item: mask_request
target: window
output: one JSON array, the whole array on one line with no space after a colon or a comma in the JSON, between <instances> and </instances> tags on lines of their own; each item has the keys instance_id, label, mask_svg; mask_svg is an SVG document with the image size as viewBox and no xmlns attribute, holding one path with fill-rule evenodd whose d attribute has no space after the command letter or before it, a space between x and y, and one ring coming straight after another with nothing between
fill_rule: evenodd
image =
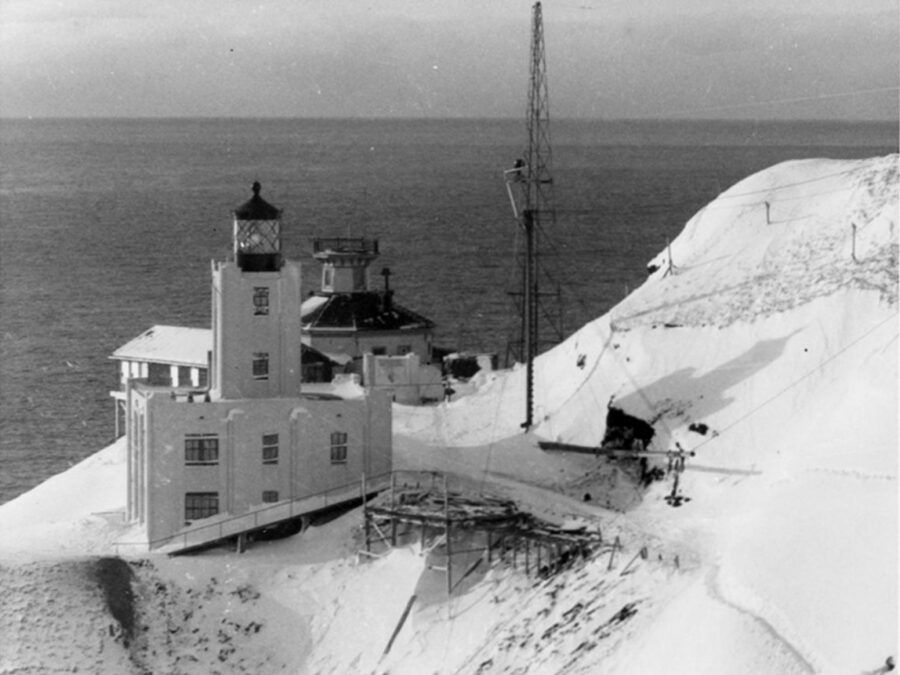
<instances>
[{"instance_id":1,"label":"window","mask_svg":"<svg viewBox=\"0 0 900 675\"><path fill-rule=\"evenodd\" d=\"M252 372L254 379L261 380L267 380L269 373L269 354L266 352L253 353Z\"/></svg>"},{"instance_id":2,"label":"window","mask_svg":"<svg viewBox=\"0 0 900 675\"><path fill-rule=\"evenodd\" d=\"M219 510L219 498L217 492L196 492L196 493L185 493L185 521L197 520L210 517L218 514Z\"/></svg>"},{"instance_id":3,"label":"window","mask_svg":"<svg viewBox=\"0 0 900 675\"><path fill-rule=\"evenodd\" d=\"M278 434L268 434L262 436L262 460L263 464L278 464L278 459L279 450L278 446L279 442Z\"/></svg>"},{"instance_id":4,"label":"window","mask_svg":"<svg viewBox=\"0 0 900 675\"><path fill-rule=\"evenodd\" d=\"M396 354L402 356L412 352L412 348L411 345L398 345Z\"/></svg>"},{"instance_id":5,"label":"window","mask_svg":"<svg viewBox=\"0 0 900 675\"><path fill-rule=\"evenodd\" d=\"M254 287L253 292L254 315L269 315L269 287Z\"/></svg>"},{"instance_id":6,"label":"window","mask_svg":"<svg viewBox=\"0 0 900 675\"><path fill-rule=\"evenodd\" d=\"M386 355L387 351L386 347L381 346L377 346L372 348L372 354L375 355Z\"/></svg>"},{"instance_id":7,"label":"window","mask_svg":"<svg viewBox=\"0 0 900 675\"><path fill-rule=\"evenodd\" d=\"M343 432L331 432L331 440L330 459L332 464L345 464L347 461L347 433Z\"/></svg>"},{"instance_id":8,"label":"window","mask_svg":"<svg viewBox=\"0 0 900 675\"><path fill-rule=\"evenodd\" d=\"M219 449L219 440L217 434L186 434L185 439L185 461L187 465L210 465L218 463Z\"/></svg>"},{"instance_id":9,"label":"window","mask_svg":"<svg viewBox=\"0 0 900 675\"><path fill-rule=\"evenodd\" d=\"M278 491L271 490L267 490L262 492L262 501L265 503L273 503L279 501L279 495Z\"/></svg>"},{"instance_id":10,"label":"window","mask_svg":"<svg viewBox=\"0 0 900 675\"><path fill-rule=\"evenodd\" d=\"M171 374L171 369L168 364L156 363L149 363L147 370L147 378L150 385L157 386L163 386L168 387L173 385Z\"/></svg>"}]
</instances>

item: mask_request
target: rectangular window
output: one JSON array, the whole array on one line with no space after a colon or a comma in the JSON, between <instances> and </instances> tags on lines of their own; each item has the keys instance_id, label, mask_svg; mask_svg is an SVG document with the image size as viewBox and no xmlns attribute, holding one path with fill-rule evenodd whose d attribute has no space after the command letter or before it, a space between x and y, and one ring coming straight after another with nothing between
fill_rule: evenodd
<instances>
[{"instance_id":1,"label":"rectangular window","mask_svg":"<svg viewBox=\"0 0 900 675\"><path fill-rule=\"evenodd\" d=\"M158 386L163 386L168 387L173 385L171 374L171 369L168 364L156 363L150 363L147 368L147 377L149 385Z\"/></svg>"},{"instance_id":2,"label":"rectangular window","mask_svg":"<svg viewBox=\"0 0 900 675\"><path fill-rule=\"evenodd\" d=\"M269 354L266 352L258 352L253 353L252 372L254 379L261 380L267 380L269 373Z\"/></svg>"},{"instance_id":3,"label":"rectangular window","mask_svg":"<svg viewBox=\"0 0 900 675\"><path fill-rule=\"evenodd\" d=\"M196 492L196 493L185 493L185 521L192 521L210 517L218 514L219 510L219 497L217 492Z\"/></svg>"},{"instance_id":4,"label":"rectangular window","mask_svg":"<svg viewBox=\"0 0 900 675\"><path fill-rule=\"evenodd\" d=\"M330 460L332 464L345 464L347 461L347 441L348 435L344 432L332 432L331 437Z\"/></svg>"},{"instance_id":5,"label":"rectangular window","mask_svg":"<svg viewBox=\"0 0 900 675\"><path fill-rule=\"evenodd\" d=\"M254 315L269 315L269 287L254 287L253 292Z\"/></svg>"},{"instance_id":6,"label":"rectangular window","mask_svg":"<svg viewBox=\"0 0 900 675\"><path fill-rule=\"evenodd\" d=\"M219 453L219 440L217 434L185 434L185 461L187 465L212 465L218 463Z\"/></svg>"},{"instance_id":7,"label":"rectangular window","mask_svg":"<svg viewBox=\"0 0 900 675\"><path fill-rule=\"evenodd\" d=\"M387 351L386 347L381 346L377 346L372 348L372 354L375 355L386 355Z\"/></svg>"},{"instance_id":8,"label":"rectangular window","mask_svg":"<svg viewBox=\"0 0 900 675\"><path fill-rule=\"evenodd\" d=\"M402 356L411 352L412 350L411 345L398 345L396 354Z\"/></svg>"},{"instance_id":9,"label":"rectangular window","mask_svg":"<svg viewBox=\"0 0 900 675\"><path fill-rule=\"evenodd\" d=\"M279 495L278 491L271 490L267 490L262 492L262 499L263 503L273 503L279 501Z\"/></svg>"},{"instance_id":10,"label":"rectangular window","mask_svg":"<svg viewBox=\"0 0 900 675\"><path fill-rule=\"evenodd\" d=\"M278 434L268 434L262 436L262 460L263 464L278 464L279 447L278 449L279 441Z\"/></svg>"}]
</instances>

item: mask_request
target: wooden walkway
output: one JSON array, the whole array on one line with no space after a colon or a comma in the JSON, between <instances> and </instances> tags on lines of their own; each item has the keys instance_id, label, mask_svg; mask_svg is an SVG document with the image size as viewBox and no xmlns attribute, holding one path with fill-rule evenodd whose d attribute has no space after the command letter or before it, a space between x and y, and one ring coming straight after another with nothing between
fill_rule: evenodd
<instances>
[{"instance_id":1,"label":"wooden walkway","mask_svg":"<svg viewBox=\"0 0 900 675\"><path fill-rule=\"evenodd\" d=\"M229 540L306 516L337 506L363 500L363 496L371 496L390 486L390 474L383 475L344 485L310 496L263 505L245 513L237 515L222 514L191 525L172 535L149 543L150 551L173 555L183 553Z\"/></svg>"}]
</instances>

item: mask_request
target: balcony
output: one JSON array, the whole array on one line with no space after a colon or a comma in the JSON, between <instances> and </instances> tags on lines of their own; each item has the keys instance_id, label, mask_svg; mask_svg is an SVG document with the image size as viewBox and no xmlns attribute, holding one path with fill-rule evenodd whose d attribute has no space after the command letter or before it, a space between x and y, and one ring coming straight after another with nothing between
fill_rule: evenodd
<instances>
[{"instance_id":1,"label":"balcony","mask_svg":"<svg viewBox=\"0 0 900 675\"><path fill-rule=\"evenodd\" d=\"M331 238L317 238L313 240L313 255L317 257L329 254L359 255L375 257L379 254L378 243L377 239L356 238L344 237L333 237Z\"/></svg>"}]
</instances>

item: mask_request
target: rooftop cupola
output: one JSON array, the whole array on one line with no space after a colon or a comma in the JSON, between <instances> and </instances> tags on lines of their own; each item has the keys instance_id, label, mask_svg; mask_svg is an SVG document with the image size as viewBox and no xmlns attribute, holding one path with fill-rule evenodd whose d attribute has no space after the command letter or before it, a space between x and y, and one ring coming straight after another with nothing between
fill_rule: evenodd
<instances>
[{"instance_id":1,"label":"rooftop cupola","mask_svg":"<svg viewBox=\"0 0 900 675\"><path fill-rule=\"evenodd\" d=\"M278 271L282 266L280 229L281 211L264 200L260 195L261 186L259 182L253 182L253 197L234 210L234 257L239 268L246 272L263 272Z\"/></svg>"},{"instance_id":2,"label":"rooftop cupola","mask_svg":"<svg viewBox=\"0 0 900 675\"><path fill-rule=\"evenodd\" d=\"M313 257L323 263L322 274L322 293L343 293L366 292L368 288L367 272L369 264L379 256L378 239L354 238L318 238L313 240Z\"/></svg>"}]
</instances>

